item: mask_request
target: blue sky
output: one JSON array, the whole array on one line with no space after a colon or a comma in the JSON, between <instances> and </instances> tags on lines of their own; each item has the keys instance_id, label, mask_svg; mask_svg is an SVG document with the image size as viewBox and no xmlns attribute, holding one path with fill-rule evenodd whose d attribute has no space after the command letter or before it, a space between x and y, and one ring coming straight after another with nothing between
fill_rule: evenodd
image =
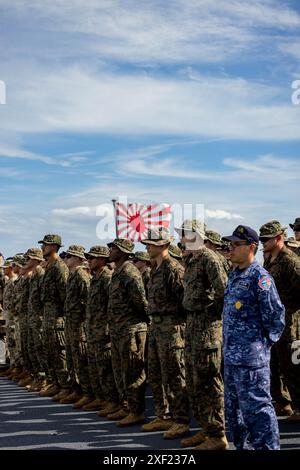
<instances>
[{"instance_id":1,"label":"blue sky","mask_svg":"<svg viewBox=\"0 0 300 470\"><path fill-rule=\"evenodd\" d=\"M256 228L274 217L286 225L299 215L300 137L300 107L291 103L292 82L300 78L300 6L297 0L229 0L222 2L211 0L96 0L67 2L60 0L1 0L0 5L1 50L0 55L0 79L6 83L7 104L0 106L0 250L9 255L32 246L46 233L61 233L65 245L80 243L87 247L107 241L96 239L97 206L105 205L112 219L111 199L126 194L130 202L165 202L181 204L204 204L207 226L228 235L240 222Z\"/></svg>"}]
</instances>

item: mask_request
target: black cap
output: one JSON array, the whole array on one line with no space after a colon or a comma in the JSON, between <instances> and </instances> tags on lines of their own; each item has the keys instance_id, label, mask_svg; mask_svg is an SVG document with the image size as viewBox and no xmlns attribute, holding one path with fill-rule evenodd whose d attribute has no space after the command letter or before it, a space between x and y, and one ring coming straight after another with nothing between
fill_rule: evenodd
<instances>
[{"instance_id":1,"label":"black cap","mask_svg":"<svg viewBox=\"0 0 300 470\"><path fill-rule=\"evenodd\" d=\"M232 235L230 236L222 237L222 240L227 241L245 241L249 243L259 244L259 237L256 231L250 227L242 225L239 225L234 231Z\"/></svg>"}]
</instances>

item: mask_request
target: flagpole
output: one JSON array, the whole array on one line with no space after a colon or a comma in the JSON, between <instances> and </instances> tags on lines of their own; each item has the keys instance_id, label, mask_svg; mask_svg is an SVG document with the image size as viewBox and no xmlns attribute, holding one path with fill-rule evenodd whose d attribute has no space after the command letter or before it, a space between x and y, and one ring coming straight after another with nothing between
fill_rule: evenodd
<instances>
[{"instance_id":1,"label":"flagpole","mask_svg":"<svg viewBox=\"0 0 300 470\"><path fill-rule=\"evenodd\" d=\"M118 234L117 227L117 222L116 207L116 199L112 199L111 201L113 205L114 210L115 224L116 238L118 238L117 232Z\"/></svg>"}]
</instances>

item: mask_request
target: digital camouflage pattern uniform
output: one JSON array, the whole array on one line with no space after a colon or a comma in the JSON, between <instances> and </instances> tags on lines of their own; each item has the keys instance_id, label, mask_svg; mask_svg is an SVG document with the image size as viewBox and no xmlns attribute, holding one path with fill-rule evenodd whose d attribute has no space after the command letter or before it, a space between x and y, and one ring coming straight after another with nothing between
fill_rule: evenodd
<instances>
[{"instance_id":1,"label":"digital camouflage pattern uniform","mask_svg":"<svg viewBox=\"0 0 300 470\"><path fill-rule=\"evenodd\" d=\"M15 274L12 278L7 280L5 284L3 295L3 313L6 323L6 333L8 352L9 352L10 364L11 368L16 366L16 354L15 331L15 324L13 308L14 284L17 278ZM7 261L5 265L9 266L11 265L11 261Z\"/></svg>"},{"instance_id":2,"label":"digital camouflage pattern uniform","mask_svg":"<svg viewBox=\"0 0 300 470\"><path fill-rule=\"evenodd\" d=\"M112 275L112 270L107 266L94 273L90 283L87 304L86 329L88 349L89 369L90 379L96 398L104 398L108 402L117 404L119 400L112 367L110 335L108 325L108 315L107 313L109 288ZM96 246L91 248L90 252L93 256L102 257L100 256L109 257L109 251L107 247Z\"/></svg>"},{"instance_id":3,"label":"digital camouflage pattern uniform","mask_svg":"<svg viewBox=\"0 0 300 470\"><path fill-rule=\"evenodd\" d=\"M209 230L206 230L205 233L206 238L214 245L215 245L216 249L215 253L219 256L220 259L224 269L227 275L228 275L231 269L231 262L224 257L220 252L219 250L221 249L224 244L224 243L221 238L221 235L217 232Z\"/></svg>"},{"instance_id":4,"label":"digital camouflage pattern uniform","mask_svg":"<svg viewBox=\"0 0 300 470\"><path fill-rule=\"evenodd\" d=\"M67 375L64 330L64 305L66 294L66 287L68 275L68 269L63 261L58 257L54 261L46 265L41 291L41 297L43 304L43 322L42 326L43 334L43 339L49 376L50 381L62 387L60 388L67 388Z\"/></svg>"},{"instance_id":5,"label":"digital camouflage pattern uniform","mask_svg":"<svg viewBox=\"0 0 300 470\"><path fill-rule=\"evenodd\" d=\"M37 376L41 373L44 373L46 367L46 363L43 348L41 328L42 324L43 306L41 300L41 286L44 273L44 270L41 266L37 265L36 269L31 274L29 282L28 305L27 337L27 345L29 357L33 370L35 376ZM43 261L43 254L41 249L37 248L30 248L24 255L26 259L31 258L40 262Z\"/></svg>"},{"instance_id":6,"label":"digital camouflage pattern uniform","mask_svg":"<svg viewBox=\"0 0 300 470\"><path fill-rule=\"evenodd\" d=\"M152 389L156 416L163 418L170 413L172 420L176 423L189 423L188 401L185 378L184 354L185 317L182 305L183 291L182 281L184 269L178 261L168 256L158 268L152 270L148 288L149 303L148 308L148 314L152 319L148 332L148 366L149 382Z\"/></svg>"},{"instance_id":7,"label":"digital camouflage pattern uniform","mask_svg":"<svg viewBox=\"0 0 300 470\"><path fill-rule=\"evenodd\" d=\"M86 314L86 305L90 280L90 274L84 266L77 266L73 272L70 272L67 283L65 305L65 332L66 344L70 346L71 357L67 358L67 362L70 384L74 389L78 383L84 395L91 396L92 390L89 379L87 349L85 330L84 325ZM84 258L84 247L72 245L66 253Z\"/></svg>"},{"instance_id":8,"label":"digital camouflage pattern uniform","mask_svg":"<svg viewBox=\"0 0 300 470\"><path fill-rule=\"evenodd\" d=\"M185 316L182 305L183 291L183 285L182 281L184 269L178 260L170 256L170 236L166 229L160 228L156 230L150 230L147 239L142 241L142 244L168 247L168 255L158 267L152 268L148 285L148 314L151 320L148 332L148 368L149 382L152 389L156 416L161 419L171 416L174 427L169 430L181 429L185 433L185 426L179 426L189 424L189 409L185 378L184 355Z\"/></svg>"},{"instance_id":9,"label":"digital camouflage pattern uniform","mask_svg":"<svg viewBox=\"0 0 300 470\"><path fill-rule=\"evenodd\" d=\"M144 412L145 404L145 387L146 383L145 364L145 348L147 331L146 314L147 301L144 287L141 275L138 269L129 261L125 261L122 265L113 272L109 292L108 313L109 325L111 337L112 359L113 371L121 405L126 408L126 400L127 398L129 412L135 415L139 415ZM134 247L133 243L128 240L122 239L113 242L116 246L120 246L129 253Z\"/></svg>"},{"instance_id":10,"label":"digital camouflage pattern uniform","mask_svg":"<svg viewBox=\"0 0 300 470\"><path fill-rule=\"evenodd\" d=\"M283 385L280 391L277 387L277 393L273 398L284 405L288 402L289 398L285 385L286 385L290 394L294 407L300 411L300 364L294 364L292 361L293 348L292 350L293 341L300 341L300 258L288 248L284 247L273 261L269 256L264 263L264 268L273 276L280 298L286 309L286 325L283 334L272 350L277 356L280 371L276 374L282 375ZM266 238L267 237L272 238L277 233L284 230L278 221L272 221L263 225L260 229L260 237ZM274 392L274 386L272 391Z\"/></svg>"},{"instance_id":11,"label":"digital camouflage pattern uniform","mask_svg":"<svg viewBox=\"0 0 300 470\"><path fill-rule=\"evenodd\" d=\"M21 329L22 327L22 313L20 319L20 308L22 293L22 288L24 280L24 277L19 274L14 284L14 288L12 304L14 317L15 335L16 353L16 357L17 367L21 367L25 366L22 351ZM17 255L13 258L13 264L14 264L21 268L25 265L25 257L21 254Z\"/></svg>"},{"instance_id":12,"label":"digital camouflage pattern uniform","mask_svg":"<svg viewBox=\"0 0 300 470\"><path fill-rule=\"evenodd\" d=\"M223 382L221 374L221 368L222 354L221 350L222 342L222 323L221 319L224 291L227 280L227 276L224 270L223 265L218 255L205 247L202 247L199 252L191 257L186 266L184 277L184 294L183 305L187 313L187 318L185 342L185 357L187 385L193 414L208 436L223 436L225 431L224 414Z\"/></svg>"}]
</instances>

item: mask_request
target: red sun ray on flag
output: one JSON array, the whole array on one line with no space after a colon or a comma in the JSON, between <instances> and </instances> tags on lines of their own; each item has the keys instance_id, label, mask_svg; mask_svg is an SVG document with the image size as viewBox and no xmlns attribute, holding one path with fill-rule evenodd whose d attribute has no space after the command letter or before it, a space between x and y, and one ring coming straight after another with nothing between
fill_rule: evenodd
<instances>
[{"instance_id":1,"label":"red sun ray on flag","mask_svg":"<svg viewBox=\"0 0 300 470\"><path fill-rule=\"evenodd\" d=\"M152 229L156 227L162 226L168 229L170 227L171 215L171 206L163 203L158 204L145 205L137 203L132 203L127 205L117 202L115 206L116 212L117 236L119 238L127 238L135 242L145 239L148 235L148 230Z\"/></svg>"}]
</instances>

